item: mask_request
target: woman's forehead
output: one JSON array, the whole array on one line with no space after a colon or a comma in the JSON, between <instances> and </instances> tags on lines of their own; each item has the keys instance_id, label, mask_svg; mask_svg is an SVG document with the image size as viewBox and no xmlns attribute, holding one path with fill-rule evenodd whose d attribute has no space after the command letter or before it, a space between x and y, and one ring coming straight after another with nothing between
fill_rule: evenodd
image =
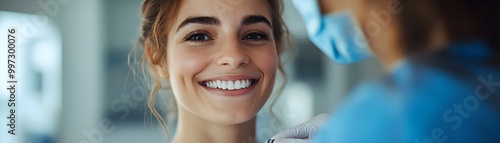
<instances>
[{"instance_id":1,"label":"woman's forehead","mask_svg":"<svg viewBox=\"0 0 500 143\"><path fill-rule=\"evenodd\" d=\"M235 22L240 23L241 20L250 15L260 15L270 20L271 18L270 7L267 0L184 0L181 5L175 25L179 25L183 21L191 17L198 17L202 16L218 18L222 24L226 23Z\"/></svg>"}]
</instances>

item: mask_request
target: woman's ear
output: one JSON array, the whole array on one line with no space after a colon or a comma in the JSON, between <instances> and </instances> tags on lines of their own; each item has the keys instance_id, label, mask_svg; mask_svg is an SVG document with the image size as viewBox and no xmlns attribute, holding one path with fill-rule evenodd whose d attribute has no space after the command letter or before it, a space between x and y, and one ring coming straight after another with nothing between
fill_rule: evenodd
<instances>
[{"instance_id":1,"label":"woman's ear","mask_svg":"<svg viewBox=\"0 0 500 143\"><path fill-rule=\"evenodd\" d=\"M167 68L166 67L168 66L160 64L161 65L155 67L159 70L157 70L159 73L160 77L164 79L168 79L169 77L169 73ZM162 63L167 63L165 62L159 62Z\"/></svg>"},{"instance_id":2,"label":"woman's ear","mask_svg":"<svg viewBox=\"0 0 500 143\"><path fill-rule=\"evenodd\" d=\"M145 51L147 58L150 63L152 69L153 67L154 71L158 72L158 76L159 74L161 78L168 79L169 76L167 67L169 67L165 64L167 64L166 60L161 59L166 57L165 56L157 57L160 56L156 54L160 54L161 55L158 51L153 49L150 44L145 44Z\"/></svg>"},{"instance_id":3,"label":"woman's ear","mask_svg":"<svg viewBox=\"0 0 500 143\"><path fill-rule=\"evenodd\" d=\"M145 48L144 50L146 51L144 51L146 54L147 59L151 65L155 65L155 61L154 57L153 53L154 54L152 50L153 50L150 44L146 43L145 44Z\"/></svg>"}]
</instances>

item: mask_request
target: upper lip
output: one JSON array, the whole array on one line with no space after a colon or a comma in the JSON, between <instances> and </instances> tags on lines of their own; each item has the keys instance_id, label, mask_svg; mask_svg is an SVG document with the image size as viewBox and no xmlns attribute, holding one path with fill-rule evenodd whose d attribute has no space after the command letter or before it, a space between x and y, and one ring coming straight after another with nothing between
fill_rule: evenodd
<instances>
[{"instance_id":1,"label":"upper lip","mask_svg":"<svg viewBox=\"0 0 500 143\"><path fill-rule=\"evenodd\" d=\"M224 75L210 78L204 79L200 81L201 83L209 81L217 81L215 80L228 81L242 80L246 79L257 80L261 77L251 75L241 74L235 74L231 75Z\"/></svg>"}]
</instances>

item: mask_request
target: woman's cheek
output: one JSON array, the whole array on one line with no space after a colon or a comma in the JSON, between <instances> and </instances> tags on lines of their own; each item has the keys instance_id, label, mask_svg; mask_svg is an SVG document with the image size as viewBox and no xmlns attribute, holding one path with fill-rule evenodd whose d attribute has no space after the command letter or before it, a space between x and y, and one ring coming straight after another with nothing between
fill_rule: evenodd
<instances>
[{"instance_id":1,"label":"woman's cheek","mask_svg":"<svg viewBox=\"0 0 500 143\"><path fill-rule=\"evenodd\" d=\"M175 72L179 74L183 74L183 76L194 76L194 74L200 72L206 65L207 60L206 59L207 56L205 55L200 54L191 52L172 52L171 55L171 60L172 66L171 66Z\"/></svg>"},{"instance_id":2,"label":"woman's cheek","mask_svg":"<svg viewBox=\"0 0 500 143\"><path fill-rule=\"evenodd\" d=\"M260 53L256 55L260 55L256 58L256 62L257 66L262 68L263 72L268 72L264 74L273 74L276 72L278 65L278 56L276 50L268 50L266 51L260 52ZM267 75L265 76L269 76L271 75ZM267 49L271 49L271 46L270 48Z\"/></svg>"}]
</instances>

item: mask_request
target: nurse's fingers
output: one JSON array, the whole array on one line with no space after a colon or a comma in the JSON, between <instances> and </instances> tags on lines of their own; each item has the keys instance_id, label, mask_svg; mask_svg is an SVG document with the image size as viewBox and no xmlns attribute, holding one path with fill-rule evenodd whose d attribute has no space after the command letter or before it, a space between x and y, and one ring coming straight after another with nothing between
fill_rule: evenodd
<instances>
[{"instance_id":1,"label":"nurse's fingers","mask_svg":"<svg viewBox=\"0 0 500 143\"><path fill-rule=\"evenodd\" d=\"M311 122L305 122L290 128L288 128L278 133L274 136L273 135L272 139L283 139L287 138L302 139L308 138L312 129L310 128L315 128L309 123Z\"/></svg>"},{"instance_id":2,"label":"nurse's fingers","mask_svg":"<svg viewBox=\"0 0 500 143\"><path fill-rule=\"evenodd\" d=\"M312 142L308 139L292 139L289 138L285 139L270 139L264 143L310 143Z\"/></svg>"},{"instance_id":3,"label":"nurse's fingers","mask_svg":"<svg viewBox=\"0 0 500 143\"><path fill-rule=\"evenodd\" d=\"M325 125L330 115L322 113L318 115L309 121L300 124L284 130L272 137L272 139L282 139L286 138L301 139L305 139L309 138L314 135L317 131Z\"/></svg>"}]
</instances>

